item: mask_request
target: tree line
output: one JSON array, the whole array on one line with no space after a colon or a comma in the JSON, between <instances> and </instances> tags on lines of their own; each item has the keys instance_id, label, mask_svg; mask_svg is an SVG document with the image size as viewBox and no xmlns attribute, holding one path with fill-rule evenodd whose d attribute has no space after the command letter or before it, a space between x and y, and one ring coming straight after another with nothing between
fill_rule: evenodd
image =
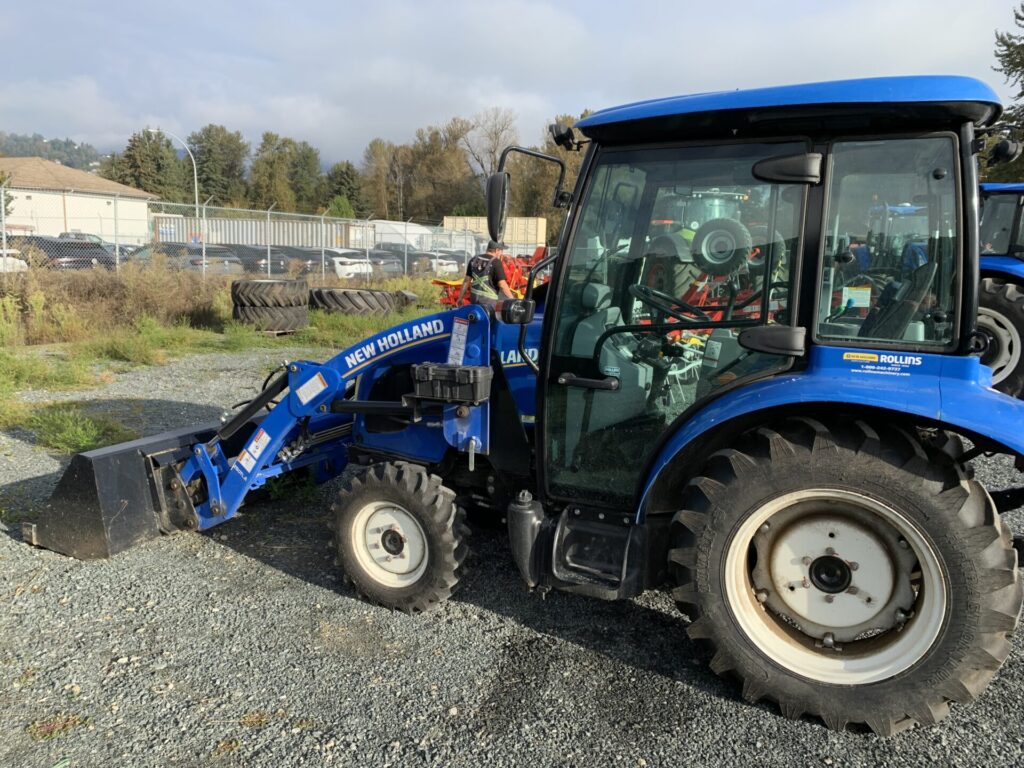
<instances>
[{"instance_id":1,"label":"tree line","mask_svg":"<svg viewBox=\"0 0 1024 768\"><path fill-rule=\"evenodd\" d=\"M469 119L456 117L442 124L417 129L411 142L399 144L376 138L369 142L358 166L350 161L337 162L324 171L319 150L308 142L266 131L254 151L240 132L210 123L186 138L196 164L201 201L211 197L209 204L333 216L438 222L446 215L482 215L484 211L484 180L496 170L503 147L518 142L515 113L508 109L491 108ZM131 136L124 149L105 158L99 172L103 177L139 188L172 202L191 202L194 198L191 160L180 154L168 136L158 131L141 130ZM514 157L509 170L515 175L513 215L546 215L550 210L550 196L556 176L555 167ZM533 148L565 155L549 138ZM580 159L567 157L573 168L572 180ZM561 115L558 120L574 122L576 118ZM559 217L552 211L552 224L557 224Z\"/></svg>"}]
</instances>

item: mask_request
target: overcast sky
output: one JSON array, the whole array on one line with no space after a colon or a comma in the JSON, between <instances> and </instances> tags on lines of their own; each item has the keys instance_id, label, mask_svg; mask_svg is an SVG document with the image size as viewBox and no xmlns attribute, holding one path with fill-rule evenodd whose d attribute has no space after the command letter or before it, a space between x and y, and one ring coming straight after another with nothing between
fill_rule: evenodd
<instances>
[{"instance_id":1,"label":"overcast sky","mask_svg":"<svg viewBox=\"0 0 1024 768\"><path fill-rule=\"evenodd\" d=\"M334 0L158 3L118 0L47 0L43 2L7 2L0 16L0 130L88 141L102 150L121 149L132 131L158 125L182 136L212 121L242 132L256 146L262 131L271 130L319 146L325 163L346 159L359 163L367 142L376 136L400 143L411 140L416 129L494 106L511 108L518 115L521 141L535 143L552 116L668 95L863 76L936 73L974 75L991 84L1006 102L1014 95L993 67L994 30L1011 30L1015 3L1007 0L889 0L757 2L750 0L716 2L591 0L554 2L463 2Z\"/></svg>"}]
</instances>

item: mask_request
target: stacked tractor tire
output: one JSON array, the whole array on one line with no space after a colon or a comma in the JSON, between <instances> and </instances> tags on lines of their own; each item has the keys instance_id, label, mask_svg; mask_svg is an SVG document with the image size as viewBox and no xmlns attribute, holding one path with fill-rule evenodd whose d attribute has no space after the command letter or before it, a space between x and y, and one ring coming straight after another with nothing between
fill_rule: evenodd
<instances>
[{"instance_id":1,"label":"stacked tractor tire","mask_svg":"<svg viewBox=\"0 0 1024 768\"><path fill-rule=\"evenodd\" d=\"M253 279L233 281L231 289L233 307L232 318L262 331L278 333L292 332L306 327L308 323L309 290L304 280Z\"/></svg>"},{"instance_id":2,"label":"stacked tractor tire","mask_svg":"<svg viewBox=\"0 0 1024 768\"><path fill-rule=\"evenodd\" d=\"M232 282L231 290L233 307L232 318L260 330L271 333L286 333L302 329L308 325L308 312L310 308L328 312L362 316L391 314L417 301L417 296L407 291L388 291L364 289L326 288L309 288L305 280L247 279Z\"/></svg>"}]
</instances>

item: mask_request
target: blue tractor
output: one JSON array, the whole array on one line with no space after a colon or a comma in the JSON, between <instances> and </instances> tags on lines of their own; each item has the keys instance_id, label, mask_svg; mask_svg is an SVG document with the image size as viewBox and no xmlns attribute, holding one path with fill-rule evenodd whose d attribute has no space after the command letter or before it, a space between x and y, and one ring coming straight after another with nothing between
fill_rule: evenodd
<instances>
[{"instance_id":1,"label":"blue tractor","mask_svg":"<svg viewBox=\"0 0 1024 768\"><path fill-rule=\"evenodd\" d=\"M514 146L504 152L562 165L553 203L569 209L556 254L533 269L552 269L551 281L493 309L472 305L413 320L366 339L324 362L294 361L225 424L175 432L78 455L56 487L49 514L25 529L27 541L78 557L105 557L159 533L207 529L232 519L249 494L273 478L304 469L318 480L344 477L333 510L338 560L359 593L383 607L421 612L449 598L462 579L468 544L462 501L485 498L506 521L512 559L529 589L558 589L604 599L625 599L667 586L715 672L738 679L745 700L774 700L786 717L817 716L833 729L863 723L881 735L942 719L953 703L968 703L984 690L1007 656L1023 598L1014 543L999 512L1021 504L1021 489L989 494L972 476L969 461L984 452L1024 458L1024 403L993 390L976 325L979 279L976 138L1002 111L994 91L973 78L907 76L665 98L600 111L552 135L565 152L586 151L574 190L563 189L564 160ZM874 208L908 201L928 226L909 251L878 240L870 225ZM691 221L705 236L665 241L665 210L699 200L723 202ZM488 220L491 237L500 240L511 177L502 169L488 180Z\"/></svg>"},{"instance_id":2,"label":"blue tractor","mask_svg":"<svg viewBox=\"0 0 1024 768\"><path fill-rule=\"evenodd\" d=\"M980 256L981 278L977 327L987 340L987 346L982 356L982 361L993 369L993 383L996 388L1018 397L1024 393L1024 234L1021 230L1021 211L1024 204L1024 183L987 183L981 185Z\"/></svg>"}]
</instances>

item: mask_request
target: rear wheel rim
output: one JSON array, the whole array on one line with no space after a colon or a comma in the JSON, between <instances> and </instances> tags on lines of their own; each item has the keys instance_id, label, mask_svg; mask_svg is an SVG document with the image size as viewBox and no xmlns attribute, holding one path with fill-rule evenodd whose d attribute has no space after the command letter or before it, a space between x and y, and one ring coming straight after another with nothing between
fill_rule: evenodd
<instances>
[{"instance_id":1,"label":"rear wheel rim","mask_svg":"<svg viewBox=\"0 0 1024 768\"><path fill-rule=\"evenodd\" d=\"M379 501L364 505L354 516L351 526L350 537L357 561L364 572L380 585L391 588L402 588L416 583L425 573L429 557L426 535L423 528L413 515L403 507L391 502Z\"/></svg>"},{"instance_id":2,"label":"rear wheel rim","mask_svg":"<svg viewBox=\"0 0 1024 768\"><path fill-rule=\"evenodd\" d=\"M743 521L728 542L723 571L724 593L733 619L749 642L776 664L801 677L834 685L864 685L888 679L915 665L933 646L945 621L949 601L945 571L932 545L908 518L883 502L843 489L814 489L789 493L761 505ZM873 594L885 604L864 622L890 628L837 643L833 638L856 631L846 609L860 604L861 613L872 614L863 601ZM809 595L806 608L771 594L772 588L783 589L802 573L807 582L796 587ZM831 568L833 556L845 562L844 549L855 549L865 561L853 569ZM766 551L765 540L774 525L782 529ZM818 538L831 532L838 534L836 539ZM820 572L812 579L811 568L817 565ZM765 551L769 552L771 563L764 564ZM909 604L905 601L908 587L912 590ZM790 554L778 548L795 548ZM772 582L765 583L766 569ZM850 543L860 535L860 544Z\"/></svg>"},{"instance_id":3,"label":"rear wheel rim","mask_svg":"<svg viewBox=\"0 0 1024 768\"><path fill-rule=\"evenodd\" d=\"M980 307L976 326L988 339L988 348L982 357L982 363L992 369L993 384L999 384L1015 370L1020 361L1021 351L1021 342L1020 333L1004 314L987 307Z\"/></svg>"},{"instance_id":4,"label":"rear wheel rim","mask_svg":"<svg viewBox=\"0 0 1024 768\"><path fill-rule=\"evenodd\" d=\"M717 265L727 264L733 256L738 246L735 236L727 230L715 230L707 235L701 246L701 253L708 262Z\"/></svg>"}]
</instances>

